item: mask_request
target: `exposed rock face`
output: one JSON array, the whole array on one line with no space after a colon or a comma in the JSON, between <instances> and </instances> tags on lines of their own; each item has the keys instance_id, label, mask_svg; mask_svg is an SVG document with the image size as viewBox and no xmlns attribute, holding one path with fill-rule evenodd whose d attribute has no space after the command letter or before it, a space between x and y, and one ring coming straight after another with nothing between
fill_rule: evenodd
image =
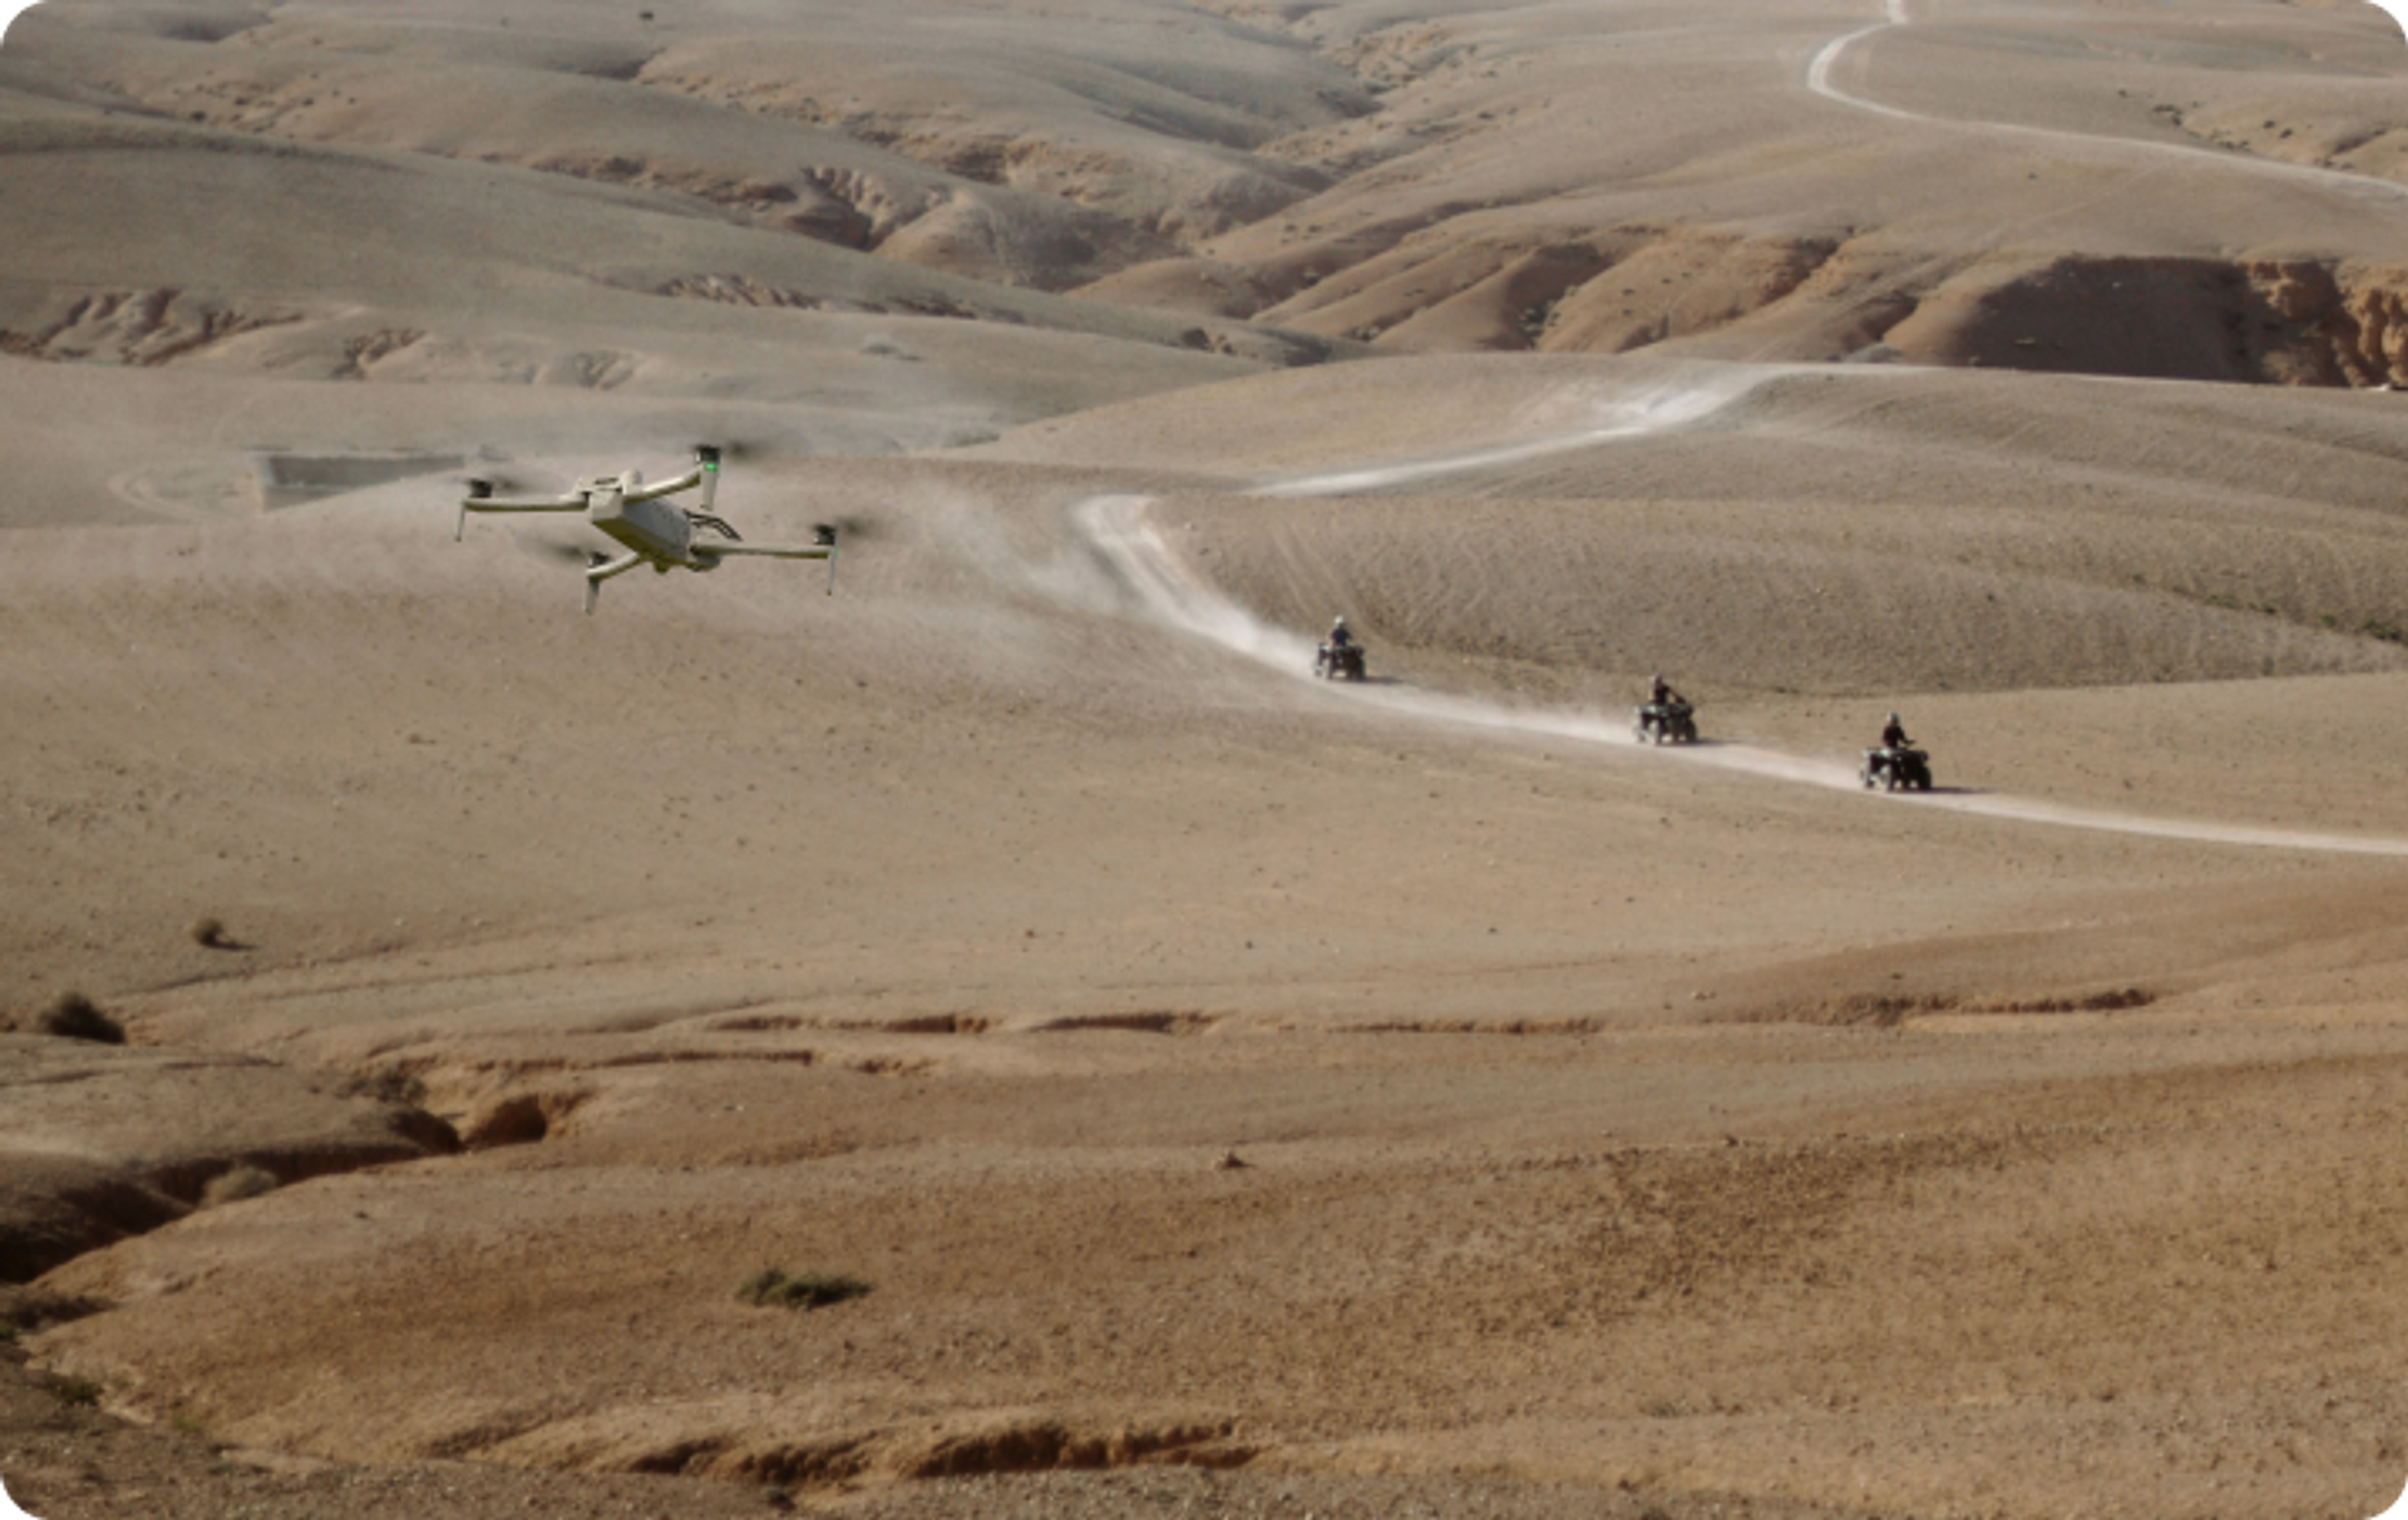
<instances>
[{"instance_id":1,"label":"exposed rock face","mask_svg":"<svg viewBox=\"0 0 2408 1520\"><path fill-rule=\"evenodd\" d=\"M2331 302L2315 321L2329 341L2332 365L2350 384L2396 385L2408 380L2408 337L2401 328L2403 311L2408 311L2408 268L2357 268L2344 273L2345 283L2330 280Z\"/></svg>"},{"instance_id":2,"label":"exposed rock face","mask_svg":"<svg viewBox=\"0 0 2408 1520\"><path fill-rule=\"evenodd\" d=\"M1393 350L1624 353L1672 344L1690 351L1757 354L1766 342L1791 358L1830 361L1886 344L1891 355L1916 363L2225 381L2362 387L2408 382L2408 269L2322 258L1916 256L1877 242L1811 237L1754 237L1670 224L1553 231L1499 222L1479 230L1457 219L1426 230L1399 225L1367 227L1279 261L1216 272L1189 260L1140 267L1092 289L1096 296L1256 319Z\"/></svg>"},{"instance_id":3,"label":"exposed rock face","mask_svg":"<svg viewBox=\"0 0 2408 1520\"><path fill-rule=\"evenodd\" d=\"M140 366L162 366L248 332L301 321L299 313L290 310L246 311L214 297L169 288L136 291L110 290L60 294L25 331L0 325L0 354L50 361L112 360Z\"/></svg>"},{"instance_id":4,"label":"exposed rock face","mask_svg":"<svg viewBox=\"0 0 2408 1520\"><path fill-rule=\"evenodd\" d=\"M1927 296L1912 315L1883 336L1906 356L1921 362L2230 381L2371 387L2408 381L2408 343L2399 332L2408 272L2398 267L2307 259L2218 260L2066 257L2012 271L1970 270Z\"/></svg>"}]
</instances>

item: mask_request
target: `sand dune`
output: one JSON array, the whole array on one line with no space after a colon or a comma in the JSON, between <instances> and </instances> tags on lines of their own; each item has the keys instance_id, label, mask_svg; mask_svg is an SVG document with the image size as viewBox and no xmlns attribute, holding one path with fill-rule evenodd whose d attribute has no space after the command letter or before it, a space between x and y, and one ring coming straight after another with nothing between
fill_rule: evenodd
<instances>
[{"instance_id":1,"label":"sand dune","mask_svg":"<svg viewBox=\"0 0 2408 1520\"><path fill-rule=\"evenodd\" d=\"M1096 1515L2372 1515L2408 1465L2386 1286L2407 1218L2386 1145L2401 1116L2408 415L2400 411L2401 42L2370 6L1330 5L228 7L52 1L0 50L0 859L1 1480L40 1515L613 1513ZM618 578L583 614L578 520L453 517L467 476L536 493L604 469L672 476L702 440L728 446L716 508L752 539L838 528L838 563ZM1853 767L1891 710L1933 751L1939 793L1867 796ZM1699 700L1705 744L1631 744L1630 703L1658 670ZM805 1311L738 1297L766 1269L853 1278L868 1291ZM1369 683L1314 681L1311 645L1340 612L1369 645ZM123 1048L36 1032L69 988L124 1023ZM203 1208L208 1178L248 1162L279 1185Z\"/></svg>"}]
</instances>

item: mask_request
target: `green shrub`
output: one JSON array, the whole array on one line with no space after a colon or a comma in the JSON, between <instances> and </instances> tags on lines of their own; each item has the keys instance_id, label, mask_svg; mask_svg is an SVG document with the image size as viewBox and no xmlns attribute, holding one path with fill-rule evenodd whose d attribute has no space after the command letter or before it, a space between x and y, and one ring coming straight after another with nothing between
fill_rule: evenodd
<instances>
[{"instance_id":1,"label":"green shrub","mask_svg":"<svg viewBox=\"0 0 2408 1520\"><path fill-rule=\"evenodd\" d=\"M337 1090L340 1096L367 1097L382 1102L411 1107L425 1107L428 1096L426 1085L422 1078L396 1065L361 1070L346 1079Z\"/></svg>"},{"instance_id":2,"label":"green shrub","mask_svg":"<svg viewBox=\"0 0 2408 1520\"><path fill-rule=\"evenodd\" d=\"M248 1163L240 1163L212 1178L205 1185L200 1196L200 1207L212 1208L261 1196L272 1191L279 1185L278 1179L263 1168Z\"/></svg>"},{"instance_id":3,"label":"green shrub","mask_svg":"<svg viewBox=\"0 0 2408 1520\"><path fill-rule=\"evenodd\" d=\"M43 1380L48 1389L60 1403L72 1407L91 1408L98 1406L104 1390L99 1383L91 1379L69 1374L50 1373Z\"/></svg>"},{"instance_id":4,"label":"green shrub","mask_svg":"<svg viewBox=\"0 0 2408 1520\"><path fill-rule=\"evenodd\" d=\"M28 1285L5 1290L5 1300L9 1307L0 1316L0 1340L29 1335L98 1312L103 1305L91 1299Z\"/></svg>"},{"instance_id":5,"label":"green shrub","mask_svg":"<svg viewBox=\"0 0 2408 1520\"><path fill-rule=\"evenodd\" d=\"M114 1044L124 1044L125 1035L122 1026L80 992L71 990L60 993L36 1018L36 1029L48 1035Z\"/></svg>"},{"instance_id":6,"label":"green shrub","mask_svg":"<svg viewBox=\"0 0 2408 1520\"><path fill-rule=\"evenodd\" d=\"M736 1297L748 1304L808 1310L862 1296L872 1290L867 1283L846 1275L811 1272L790 1276L778 1268L766 1268L747 1278L738 1287Z\"/></svg>"}]
</instances>

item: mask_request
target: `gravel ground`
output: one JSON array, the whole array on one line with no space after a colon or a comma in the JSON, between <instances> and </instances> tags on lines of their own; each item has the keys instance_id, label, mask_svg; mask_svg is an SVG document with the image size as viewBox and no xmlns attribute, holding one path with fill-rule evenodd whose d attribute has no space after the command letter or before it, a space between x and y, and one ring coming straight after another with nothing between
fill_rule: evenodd
<instances>
[{"instance_id":1,"label":"gravel ground","mask_svg":"<svg viewBox=\"0 0 2408 1520\"><path fill-rule=\"evenodd\" d=\"M1842 1520L1840 1512L1723 1496L1542 1485L1466 1476L1348 1476L1163 1467L930 1480L848 1496L790 1495L780 1489L652 1476L573 1474L453 1463L365 1469L221 1448L202 1431L136 1426L83 1404L31 1369L14 1346L0 1347L0 1484L36 1520L89 1520L139 1514L162 1520L481 1520L507 1515L674 1517L682 1520L820 1513L858 1520Z\"/></svg>"},{"instance_id":2,"label":"gravel ground","mask_svg":"<svg viewBox=\"0 0 2408 1520\"><path fill-rule=\"evenodd\" d=\"M1163 1468L938 1481L854 1499L839 1511L851 1520L1120 1520L1133 1516L1194 1517L1197 1520L1827 1520L1840 1512L1761 1503L1723 1496L1532 1484L1473 1477L1340 1476Z\"/></svg>"}]
</instances>

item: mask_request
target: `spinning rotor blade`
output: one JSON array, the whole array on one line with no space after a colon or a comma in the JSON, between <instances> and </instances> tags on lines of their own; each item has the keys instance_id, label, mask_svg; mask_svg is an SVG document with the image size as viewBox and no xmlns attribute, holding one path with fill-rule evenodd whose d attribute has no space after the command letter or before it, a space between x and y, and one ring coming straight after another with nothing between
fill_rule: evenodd
<instances>
[{"instance_id":1,"label":"spinning rotor blade","mask_svg":"<svg viewBox=\"0 0 2408 1520\"><path fill-rule=\"evenodd\" d=\"M461 495L467 495L477 481L483 481L497 496L549 495L564 489L570 483L548 471L530 471L515 464L494 461L478 463L466 469L448 475L447 481Z\"/></svg>"},{"instance_id":2,"label":"spinning rotor blade","mask_svg":"<svg viewBox=\"0 0 2408 1520\"><path fill-rule=\"evenodd\" d=\"M809 438L799 427L784 432L760 415L722 416L699 409L694 413L648 419L628 434L624 448L629 463L644 463L649 474L652 461L692 461L698 446L716 447L724 465L778 456L799 457L811 453Z\"/></svg>"},{"instance_id":3,"label":"spinning rotor blade","mask_svg":"<svg viewBox=\"0 0 2408 1520\"><path fill-rule=\"evenodd\" d=\"M881 516L859 513L850 513L824 517L819 520L835 529L840 542L850 546L856 543L880 541L894 536L895 526L886 519Z\"/></svg>"},{"instance_id":4,"label":"spinning rotor blade","mask_svg":"<svg viewBox=\"0 0 2408 1520\"><path fill-rule=\"evenodd\" d=\"M579 536L527 528L514 531L510 535L514 548L532 558L553 563L575 564L582 568L598 547L597 540L589 535Z\"/></svg>"}]
</instances>

